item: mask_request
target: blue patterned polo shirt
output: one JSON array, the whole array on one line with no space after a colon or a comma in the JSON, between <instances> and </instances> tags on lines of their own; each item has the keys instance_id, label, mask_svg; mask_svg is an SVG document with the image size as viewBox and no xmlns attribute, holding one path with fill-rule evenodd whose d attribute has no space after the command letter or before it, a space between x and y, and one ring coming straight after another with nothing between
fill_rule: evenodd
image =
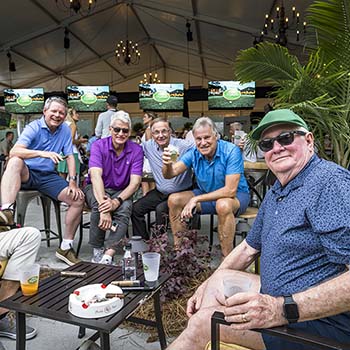
<instances>
[{"instance_id":1,"label":"blue patterned polo shirt","mask_svg":"<svg viewBox=\"0 0 350 350\"><path fill-rule=\"evenodd\" d=\"M274 296L289 295L309 288L346 270L345 264L350 264L350 172L334 163L323 160L314 155L301 172L283 188L278 180L267 194L263 202L252 228L247 237L247 244L261 252L261 292Z\"/></svg>"}]
</instances>

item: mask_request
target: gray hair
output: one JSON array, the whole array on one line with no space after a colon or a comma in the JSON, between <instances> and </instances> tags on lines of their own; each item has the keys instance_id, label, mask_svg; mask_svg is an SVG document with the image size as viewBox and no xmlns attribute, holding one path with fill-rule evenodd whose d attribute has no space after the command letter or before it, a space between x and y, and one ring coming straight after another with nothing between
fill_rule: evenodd
<instances>
[{"instance_id":1,"label":"gray hair","mask_svg":"<svg viewBox=\"0 0 350 350\"><path fill-rule=\"evenodd\" d=\"M216 137L220 134L219 133L215 124L210 118L206 117L202 117L198 119L197 119L193 126L192 130L193 134L198 128L208 126L212 129L213 133Z\"/></svg>"},{"instance_id":2,"label":"gray hair","mask_svg":"<svg viewBox=\"0 0 350 350\"><path fill-rule=\"evenodd\" d=\"M114 124L115 121L120 121L129 125L129 128L130 130L132 125L131 120L129 115L130 114L122 110L119 110L112 115L110 125L111 127L113 123Z\"/></svg>"},{"instance_id":3,"label":"gray hair","mask_svg":"<svg viewBox=\"0 0 350 350\"><path fill-rule=\"evenodd\" d=\"M52 103L55 102L56 102L64 106L65 110L65 114L67 115L68 107L68 105L65 99L62 98L57 96L52 96L54 97L48 97L50 98L46 99L44 106L44 111L49 109Z\"/></svg>"}]
</instances>

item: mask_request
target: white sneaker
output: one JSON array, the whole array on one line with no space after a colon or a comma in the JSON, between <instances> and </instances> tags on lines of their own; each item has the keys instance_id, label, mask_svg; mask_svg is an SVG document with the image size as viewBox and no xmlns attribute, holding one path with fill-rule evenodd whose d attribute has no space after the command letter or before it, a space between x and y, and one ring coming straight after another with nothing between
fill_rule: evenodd
<instances>
[{"instance_id":1,"label":"white sneaker","mask_svg":"<svg viewBox=\"0 0 350 350\"><path fill-rule=\"evenodd\" d=\"M108 255L103 255L102 259L98 262L101 264L112 265L113 263L112 257L111 257Z\"/></svg>"}]
</instances>

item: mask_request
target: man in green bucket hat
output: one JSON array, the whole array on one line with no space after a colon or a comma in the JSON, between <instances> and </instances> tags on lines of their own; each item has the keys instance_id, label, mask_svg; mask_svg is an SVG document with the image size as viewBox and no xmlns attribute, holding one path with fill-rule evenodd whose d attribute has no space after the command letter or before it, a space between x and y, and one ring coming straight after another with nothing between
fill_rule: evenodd
<instances>
[{"instance_id":1,"label":"man in green bucket hat","mask_svg":"<svg viewBox=\"0 0 350 350\"><path fill-rule=\"evenodd\" d=\"M176 340L170 345L169 349L203 349L210 339L210 319L214 311L223 311L226 321L232 323L229 327L220 327L222 341L237 344L252 349L315 350L316 348L295 343L265 334L249 331L258 328L269 328L284 325L292 330L301 329L317 337L323 336L345 344L350 344L350 209L350 172L336 164L319 158L314 152L314 138L305 121L291 110L281 109L268 112L251 135L265 154L266 164L278 179L266 195L247 238L227 256L212 276L197 289L187 303L188 326ZM223 281L238 277L249 279L250 285L249 292L243 291L224 297ZM244 272L260 256L261 276Z\"/></svg>"}]
</instances>

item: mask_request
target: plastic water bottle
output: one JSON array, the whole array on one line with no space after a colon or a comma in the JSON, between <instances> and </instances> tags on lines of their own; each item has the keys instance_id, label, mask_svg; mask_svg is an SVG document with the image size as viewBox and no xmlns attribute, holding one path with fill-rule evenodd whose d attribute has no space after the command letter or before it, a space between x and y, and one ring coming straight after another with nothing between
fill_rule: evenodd
<instances>
[{"instance_id":1,"label":"plastic water bottle","mask_svg":"<svg viewBox=\"0 0 350 350\"><path fill-rule=\"evenodd\" d=\"M132 245L129 243L125 245L125 251L124 256L122 262L122 266L123 276L124 280L136 280L136 264L134 256L131 251Z\"/></svg>"}]
</instances>

